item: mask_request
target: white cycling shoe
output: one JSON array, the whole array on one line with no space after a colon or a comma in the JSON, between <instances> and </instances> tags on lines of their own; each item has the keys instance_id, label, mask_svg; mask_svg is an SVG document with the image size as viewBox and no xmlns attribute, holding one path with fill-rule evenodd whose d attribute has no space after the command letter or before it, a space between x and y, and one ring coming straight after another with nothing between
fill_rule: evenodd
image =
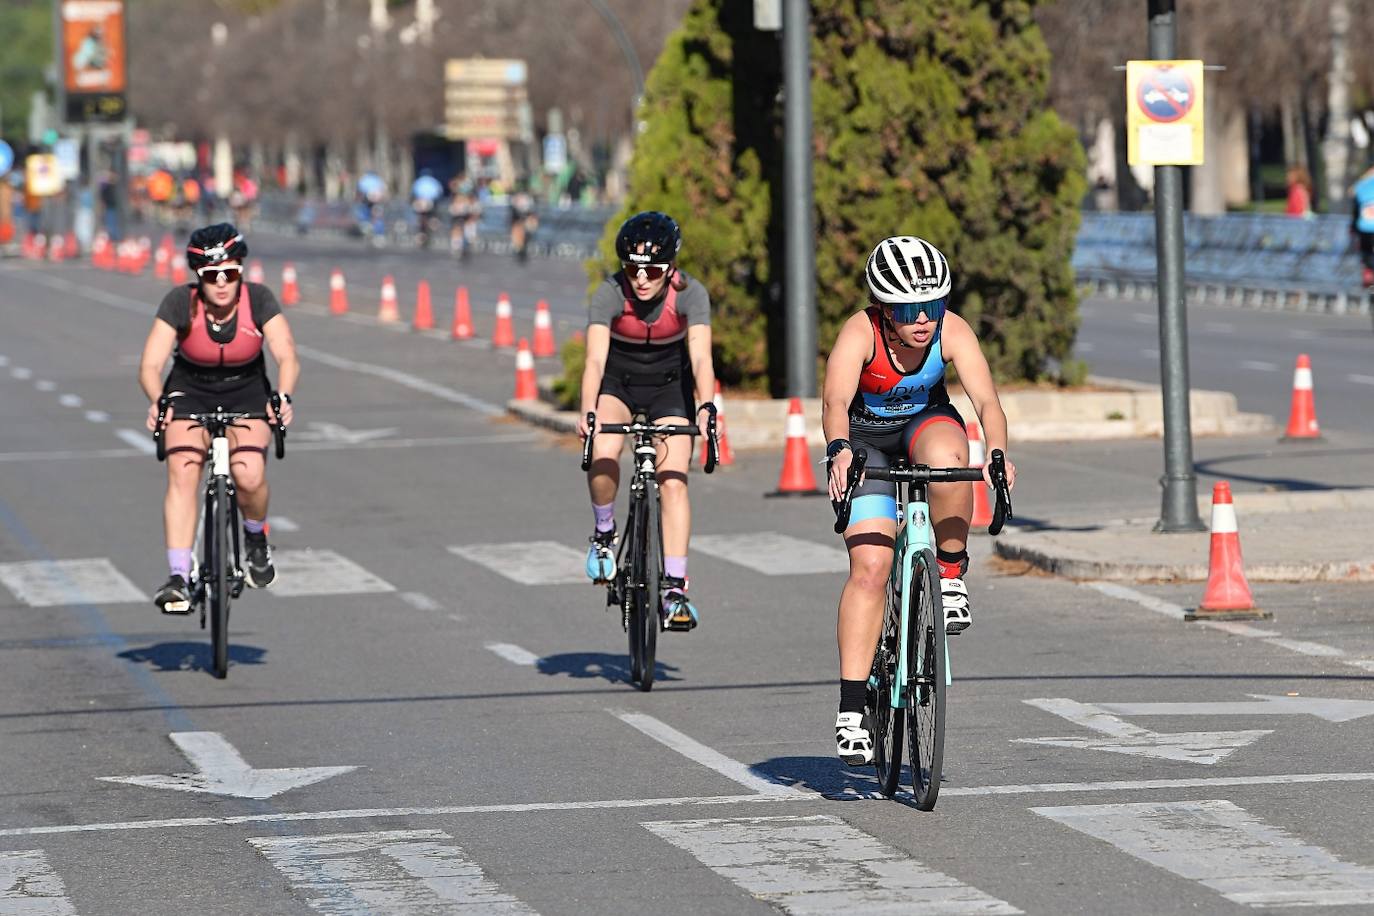
<instances>
[{"instance_id":1,"label":"white cycling shoe","mask_svg":"<svg viewBox=\"0 0 1374 916\"><path fill-rule=\"evenodd\" d=\"M866 716L862 713L848 712L839 712L835 724L836 746L838 757L850 766L862 766L872 764L874 757L872 731Z\"/></svg>"},{"instance_id":2,"label":"white cycling shoe","mask_svg":"<svg viewBox=\"0 0 1374 916\"><path fill-rule=\"evenodd\" d=\"M941 591L946 623L946 634L955 635L961 632L971 624L971 616L967 588L962 578L941 578Z\"/></svg>"}]
</instances>

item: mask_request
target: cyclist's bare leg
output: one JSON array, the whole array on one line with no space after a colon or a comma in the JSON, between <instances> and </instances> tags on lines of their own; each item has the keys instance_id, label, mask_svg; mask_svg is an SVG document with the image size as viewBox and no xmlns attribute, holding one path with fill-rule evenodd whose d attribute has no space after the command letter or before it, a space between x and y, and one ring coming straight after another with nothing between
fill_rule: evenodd
<instances>
[{"instance_id":1,"label":"cyclist's bare leg","mask_svg":"<svg viewBox=\"0 0 1374 916\"><path fill-rule=\"evenodd\" d=\"M949 483L932 483L927 490L937 548L948 553L958 553L966 548L973 507L973 490L970 484L962 482ZM913 459L916 463L934 467L967 467L969 447L965 431L956 423L938 420L926 424L919 432L913 444Z\"/></svg>"},{"instance_id":2,"label":"cyclist's bare leg","mask_svg":"<svg viewBox=\"0 0 1374 916\"><path fill-rule=\"evenodd\" d=\"M625 435L597 434L594 441L592 459L588 472L589 493L593 504L604 506L615 501L620 479L620 457ZM622 424L631 422L633 418L627 404L612 395L600 394L597 401L596 415L599 423L609 423Z\"/></svg>"},{"instance_id":3,"label":"cyclist's bare leg","mask_svg":"<svg viewBox=\"0 0 1374 916\"><path fill-rule=\"evenodd\" d=\"M266 422L261 420L248 420L229 430L230 457L230 470L236 485L238 504L243 518L261 521L267 519L269 491L265 473L266 454L271 438L271 432Z\"/></svg>"},{"instance_id":4,"label":"cyclist's bare leg","mask_svg":"<svg viewBox=\"0 0 1374 916\"><path fill-rule=\"evenodd\" d=\"M688 467L691 459L693 438L689 436L670 436L658 442L657 465L660 488L664 556L687 557L690 535L691 515L687 484ZM654 421L666 425L687 425L690 421L683 417L665 417Z\"/></svg>"},{"instance_id":5,"label":"cyclist's bare leg","mask_svg":"<svg viewBox=\"0 0 1374 916\"><path fill-rule=\"evenodd\" d=\"M208 436L202 428L193 426L190 422L173 419L165 429L166 459L168 485L164 500L164 529L167 550L193 549L198 517L198 498L207 449L209 445Z\"/></svg>"},{"instance_id":6,"label":"cyclist's bare leg","mask_svg":"<svg viewBox=\"0 0 1374 916\"><path fill-rule=\"evenodd\" d=\"M895 546L896 521L892 518L868 518L852 524L845 532L845 542L849 553L850 571L840 599L837 634L840 662L840 677L845 680L864 680L868 678L882 625L886 589L892 566Z\"/></svg>"}]
</instances>

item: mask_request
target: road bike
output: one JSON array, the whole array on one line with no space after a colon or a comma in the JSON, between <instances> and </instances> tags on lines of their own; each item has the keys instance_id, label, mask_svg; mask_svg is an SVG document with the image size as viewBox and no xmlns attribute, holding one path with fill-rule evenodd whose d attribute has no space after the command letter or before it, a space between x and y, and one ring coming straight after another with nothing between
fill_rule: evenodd
<instances>
[{"instance_id":1,"label":"road bike","mask_svg":"<svg viewBox=\"0 0 1374 916\"><path fill-rule=\"evenodd\" d=\"M881 791L890 798L899 788L904 731L910 756L913 793L917 809L928 811L934 808L940 787L945 733L945 694L952 681L933 529L928 515L927 488L930 483L963 482L983 483L983 474L980 468L935 468L898 461L891 467L866 469L867 449L856 450L836 513L835 533L842 533L848 527L853 491L864 477L897 483L898 521L892 569L888 578L882 627L868 683L867 712L874 731L874 763ZM1003 451L994 448L988 461L996 499L989 535L999 534L1006 519L1013 517Z\"/></svg>"},{"instance_id":2,"label":"road bike","mask_svg":"<svg viewBox=\"0 0 1374 916\"><path fill-rule=\"evenodd\" d=\"M210 437L210 465L197 540L202 551L198 571L192 578L190 599L185 610L171 613L189 614L199 611L201 629L205 629L208 615L210 626L213 675L221 680L228 675L228 622L230 601L239 598L245 584L245 575L241 566L240 529L236 489L230 468L229 428L240 427L244 420L267 420L273 432L277 459L284 458L286 429L282 424L271 422L267 414L258 412L227 412L218 407L213 413L191 413L176 416L205 429ZM163 395L158 402L158 414L154 432L157 458L162 462L166 457L164 432L167 412L173 400ZM282 401L279 393L273 392L270 401L275 415L280 416Z\"/></svg>"},{"instance_id":3,"label":"road bike","mask_svg":"<svg viewBox=\"0 0 1374 916\"><path fill-rule=\"evenodd\" d=\"M655 675L656 636L662 624L660 585L663 574L662 528L658 505L659 493L656 465L656 440L666 436L703 434L697 424L676 425L647 423L640 415L630 424L601 424L600 433L633 435L633 471L626 522L618 544L615 575L607 584L607 606L621 608L622 625L628 636L631 665L631 681L644 691L651 690ZM719 459L715 407L707 403L707 454L703 469L708 474L713 472ZM583 447L582 470L587 471L591 465L592 446L597 430L595 413L587 413L588 434Z\"/></svg>"}]
</instances>

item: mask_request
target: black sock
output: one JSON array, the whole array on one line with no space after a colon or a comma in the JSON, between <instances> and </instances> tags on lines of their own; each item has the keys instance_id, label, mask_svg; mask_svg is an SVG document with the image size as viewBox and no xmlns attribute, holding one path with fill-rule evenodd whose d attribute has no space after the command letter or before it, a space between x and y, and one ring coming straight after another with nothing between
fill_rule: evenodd
<instances>
[{"instance_id":1,"label":"black sock","mask_svg":"<svg viewBox=\"0 0 1374 916\"><path fill-rule=\"evenodd\" d=\"M968 560L968 555L967 548L958 552L949 552L942 549L937 549L937 558L940 560L950 564L963 563Z\"/></svg>"},{"instance_id":2,"label":"black sock","mask_svg":"<svg viewBox=\"0 0 1374 916\"><path fill-rule=\"evenodd\" d=\"M839 712L843 713L850 712L864 713L868 684L867 680L852 680L840 679L840 703Z\"/></svg>"}]
</instances>

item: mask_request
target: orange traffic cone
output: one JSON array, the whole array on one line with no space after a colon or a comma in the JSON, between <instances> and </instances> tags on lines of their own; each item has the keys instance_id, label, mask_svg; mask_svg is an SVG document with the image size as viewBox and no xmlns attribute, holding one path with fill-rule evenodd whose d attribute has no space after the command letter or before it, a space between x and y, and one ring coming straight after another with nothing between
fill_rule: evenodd
<instances>
[{"instance_id":1,"label":"orange traffic cone","mask_svg":"<svg viewBox=\"0 0 1374 916\"><path fill-rule=\"evenodd\" d=\"M496 309L496 321L492 339L492 345L499 348L512 347L515 343L512 320L512 309L510 300L507 294L503 292L498 297Z\"/></svg>"},{"instance_id":2,"label":"orange traffic cone","mask_svg":"<svg viewBox=\"0 0 1374 916\"><path fill-rule=\"evenodd\" d=\"M61 262L65 260L66 256L66 245L64 237L60 234L55 234L49 247L48 252L48 260L52 262Z\"/></svg>"},{"instance_id":3,"label":"orange traffic cone","mask_svg":"<svg viewBox=\"0 0 1374 916\"><path fill-rule=\"evenodd\" d=\"M422 279L417 286L417 303L413 321L413 329L417 331L425 331L433 329L434 324L429 283Z\"/></svg>"},{"instance_id":4,"label":"orange traffic cone","mask_svg":"<svg viewBox=\"0 0 1374 916\"><path fill-rule=\"evenodd\" d=\"M171 251L169 247L165 243L156 249L154 257L154 274L157 279L165 280L169 278L170 269Z\"/></svg>"},{"instance_id":5,"label":"orange traffic cone","mask_svg":"<svg viewBox=\"0 0 1374 916\"><path fill-rule=\"evenodd\" d=\"M541 298L537 304L534 323L533 355L540 358L551 357L557 353L548 303Z\"/></svg>"},{"instance_id":6,"label":"orange traffic cone","mask_svg":"<svg viewBox=\"0 0 1374 916\"><path fill-rule=\"evenodd\" d=\"M986 527L992 523L992 513L986 485L980 482L971 483L973 490L973 509L970 527ZM982 469L986 460L985 451L978 424L970 422L965 425L969 442L969 467Z\"/></svg>"},{"instance_id":7,"label":"orange traffic cone","mask_svg":"<svg viewBox=\"0 0 1374 916\"><path fill-rule=\"evenodd\" d=\"M65 249L67 258L75 258L80 256L81 252L79 244L74 232L70 230L65 234Z\"/></svg>"},{"instance_id":8,"label":"orange traffic cone","mask_svg":"<svg viewBox=\"0 0 1374 916\"><path fill-rule=\"evenodd\" d=\"M183 254L177 253L172 258L170 274L171 282L176 285L181 285L187 283L188 279L186 262Z\"/></svg>"},{"instance_id":9,"label":"orange traffic cone","mask_svg":"<svg viewBox=\"0 0 1374 916\"><path fill-rule=\"evenodd\" d=\"M1320 434L1315 410L1311 366L1309 356L1305 353L1298 356L1295 369L1289 421L1283 440L1308 439L1320 439Z\"/></svg>"},{"instance_id":10,"label":"orange traffic cone","mask_svg":"<svg viewBox=\"0 0 1374 916\"><path fill-rule=\"evenodd\" d=\"M152 247L151 239L146 236L139 238L136 249L136 257L133 272L137 274L141 274L147 266L152 256Z\"/></svg>"},{"instance_id":11,"label":"orange traffic cone","mask_svg":"<svg viewBox=\"0 0 1374 916\"><path fill-rule=\"evenodd\" d=\"M299 303L299 291L297 274L293 265L289 262L284 265L282 273L282 293L281 300L283 304L290 307Z\"/></svg>"},{"instance_id":12,"label":"orange traffic cone","mask_svg":"<svg viewBox=\"0 0 1374 916\"><path fill-rule=\"evenodd\" d=\"M717 463L722 466L728 466L733 464L733 454L729 444L727 433L720 381L716 381L715 394L713 399L716 409L716 418L718 445ZM707 459L707 441L704 435L701 442L700 463L704 465Z\"/></svg>"},{"instance_id":13,"label":"orange traffic cone","mask_svg":"<svg viewBox=\"0 0 1374 916\"><path fill-rule=\"evenodd\" d=\"M516 358L516 371L515 400L522 401L533 401L538 399L538 391L533 358L527 338L521 338L518 343Z\"/></svg>"},{"instance_id":14,"label":"orange traffic cone","mask_svg":"<svg viewBox=\"0 0 1374 916\"><path fill-rule=\"evenodd\" d=\"M811 496L820 494L809 458L803 409L800 398L794 397L790 399L786 427L786 440L783 467L777 490L768 495L776 496L789 495Z\"/></svg>"},{"instance_id":15,"label":"orange traffic cone","mask_svg":"<svg viewBox=\"0 0 1374 916\"><path fill-rule=\"evenodd\" d=\"M29 257L36 260L40 260L44 258L46 254L47 244L47 236L41 233L32 236L32 244Z\"/></svg>"},{"instance_id":16,"label":"orange traffic cone","mask_svg":"<svg viewBox=\"0 0 1374 916\"><path fill-rule=\"evenodd\" d=\"M263 266L260 260L254 259L249 265L247 273L247 278L250 283L261 284L265 283L265 275Z\"/></svg>"},{"instance_id":17,"label":"orange traffic cone","mask_svg":"<svg viewBox=\"0 0 1374 916\"><path fill-rule=\"evenodd\" d=\"M455 293L455 306L451 334L452 339L459 340L470 339L473 335L473 331L468 291L465 286L460 286Z\"/></svg>"},{"instance_id":18,"label":"orange traffic cone","mask_svg":"<svg viewBox=\"0 0 1374 916\"><path fill-rule=\"evenodd\" d=\"M348 305L345 279L342 271L336 268L331 274L330 281L330 314L340 315L348 312Z\"/></svg>"},{"instance_id":19,"label":"orange traffic cone","mask_svg":"<svg viewBox=\"0 0 1374 916\"><path fill-rule=\"evenodd\" d=\"M1229 482L1219 481L1214 485L1212 513L1208 580L1200 606L1186 615L1187 619L1206 619L1268 616L1255 608L1252 595L1244 574L1236 517Z\"/></svg>"},{"instance_id":20,"label":"orange traffic cone","mask_svg":"<svg viewBox=\"0 0 1374 916\"><path fill-rule=\"evenodd\" d=\"M399 320L399 314L394 280L390 274L383 277L378 317L379 321L391 323Z\"/></svg>"}]
</instances>

